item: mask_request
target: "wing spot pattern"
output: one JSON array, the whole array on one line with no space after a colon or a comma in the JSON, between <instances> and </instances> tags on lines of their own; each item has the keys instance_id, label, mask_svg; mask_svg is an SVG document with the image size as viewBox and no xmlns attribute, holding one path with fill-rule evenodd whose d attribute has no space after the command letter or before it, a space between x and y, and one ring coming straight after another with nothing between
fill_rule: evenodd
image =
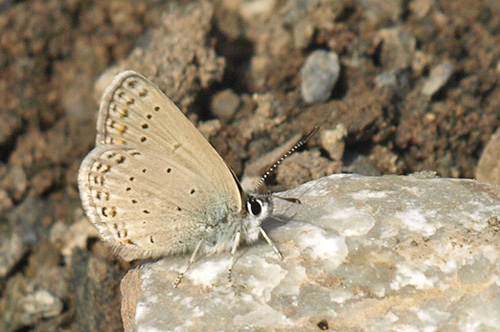
<instances>
[{"instance_id":1,"label":"wing spot pattern","mask_svg":"<svg viewBox=\"0 0 500 332\"><path fill-rule=\"evenodd\" d=\"M124 163L126 158L122 155L115 159L116 164L120 164Z\"/></svg>"},{"instance_id":2,"label":"wing spot pattern","mask_svg":"<svg viewBox=\"0 0 500 332\"><path fill-rule=\"evenodd\" d=\"M115 207L111 207L110 211L109 209L109 214L111 217L115 217L117 213L116 210L116 208Z\"/></svg>"},{"instance_id":3,"label":"wing spot pattern","mask_svg":"<svg viewBox=\"0 0 500 332\"><path fill-rule=\"evenodd\" d=\"M142 169L142 173L146 173L147 169Z\"/></svg>"},{"instance_id":4,"label":"wing spot pattern","mask_svg":"<svg viewBox=\"0 0 500 332\"><path fill-rule=\"evenodd\" d=\"M190 192L191 195L193 195L196 191L195 187L194 189L193 187Z\"/></svg>"},{"instance_id":5,"label":"wing spot pattern","mask_svg":"<svg viewBox=\"0 0 500 332\"><path fill-rule=\"evenodd\" d=\"M109 201L109 192L107 192L97 191L95 195L95 198L98 200L104 200Z\"/></svg>"},{"instance_id":6,"label":"wing spot pattern","mask_svg":"<svg viewBox=\"0 0 500 332\"><path fill-rule=\"evenodd\" d=\"M134 204L137 204L137 200L133 199L130 201Z\"/></svg>"},{"instance_id":7,"label":"wing spot pattern","mask_svg":"<svg viewBox=\"0 0 500 332\"><path fill-rule=\"evenodd\" d=\"M122 109L120 109L119 112L119 117L122 118L128 117L128 109L124 108Z\"/></svg>"},{"instance_id":8,"label":"wing spot pattern","mask_svg":"<svg viewBox=\"0 0 500 332\"><path fill-rule=\"evenodd\" d=\"M151 235L150 237L150 242L153 243L154 243L153 237Z\"/></svg>"},{"instance_id":9,"label":"wing spot pattern","mask_svg":"<svg viewBox=\"0 0 500 332\"><path fill-rule=\"evenodd\" d=\"M132 79L128 82L128 86L133 89L135 88L137 84L137 80L133 79Z\"/></svg>"},{"instance_id":10,"label":"wing spot pattern","mask_svg":"<svg viewBox=\"0 0 500 332\"><path fill-rule=\"evenodd\" d=\"M133 105L135 104L135 100L134 98L130 98L130 99L126 101L126 105L128 106Z\"/></svg>"},{"instance_id":11,"label":"wing spot pattern","mask_svg":"<svg viewBox=\"0 0 500 332\"><path fill-rule=\"evenodd\" d=\"M126 191L130 191L131 189L131 187L128 187L127 186Z\"/></svg>"},{"instance_id":12,"label":"wing spot pattern","mask_svg":"<svg viewBox=\"0 0 500 332\"><path fill-rule=\"evenodd\" d=\"M111 170L111 166L109 165L104 165L100 164L101 167L99 168L101 169L100 172L100 173L104 174L109 172ZM99 169L97 169L98 170L99 172Z\"/></svg>"},{"instance_id":13,"label":"wing spot pattern","mask_svg":"<svg viewBox=\"0 0 500 332\"><path fill-rule=\"evenodd\" d=\"M130 181L134 181L135 180L135 176L134 178L133 176L129 178Z\"/></svg>"},{"instance_id":14,"label":"wing spot pattern","mask_svg":"<svg viewBox=\"0 0 500 332\"><path fill-rule=\"evenodd\" d=\"M171 168L167 168L167 173L171 173L172 169Z\"/></svg>"},{"instance_id":15,"label":"wing spot pattern","mask_svg":"<svg viewBox=\"0 0 500 332\"><path fill-rule=\"evenodd\" d=\"M102 207L101 209L101 213L104 217L108 217L108 208L106 207Z\"/></svg>"},{"instance_id":16,"label":"wing spot pattern","mask_svg":"<svg viewBox=\"0 0 500 332\"><path fill-rule=\"evenodd\" d=\"M143 135L140 139L141 142L145 142L147 139L148 138L144 136Z\"/></svg>"},{"instance_id":17,"label":"wing spot pattern","mask_svg":"<svg viewBox=\"0 0 500 332\"><path fill-rule=\"evenodd\" d=\"M159 106L155 106L154 109L156 112L160 111L160 107Z\"/></svg>"},{"instance_id":18,"label":"wing spot pattern","mask_svg":"<svg viewBox=\"0 0 500 332\"><path fill-rule=\"evenodd\" d=\"M149 127L147 123L143 123L141 127L144 129L148 129L148 127Z\"/></svg>"},{"instance_id":19,"label":"wing spot pattern","mask_svg":"<svg viewBox=\"0 0 500 332\"><path fill-rule=\"evenodd\" d=\"M147 119L151 119L152 117L152 115L150 114L148 114L146 115Z\"/></svg>"},{"instance_id":20,"label":"wing spot pattern","mask_svg":"<svg viewBox=\"0 0 500 332\"><path fill-rule=\"evenodd\" d=\"M145 214L149 214L151 213L147 210L143 210L143 213Z\"/></svg>"},{"instance_id":21,"label":"wing spot pattern","mask_svg":"<svg viewBox=\"0 0 500 332\"><path fill-rule=\"evenodd\" d=\"M178 206L177 207L177 211L182 211L182 208Z\"/></svg>"},{"instance_id":22,"label":"wing spot pattern","mask_svg":"<svg viewBox=\"0 0 500 332\"><path fill-rule=\"evenodd\" d=\"M120 135L122 135L126 132L128 128L127 126L122 124L118 124L116 127L117 130Z\"/></svg>"},{"instance_id":23,"label":"wing spot pattern","mask_svg":"<svg viewBox=\"0 0 500 332\"><path fill-rule=\"evenodd\" d=\"M150 92L146 89L143 89L140 93L139 91L139 96L142 98L146 97L149 93Z\"/></svg>"}]
</instances>

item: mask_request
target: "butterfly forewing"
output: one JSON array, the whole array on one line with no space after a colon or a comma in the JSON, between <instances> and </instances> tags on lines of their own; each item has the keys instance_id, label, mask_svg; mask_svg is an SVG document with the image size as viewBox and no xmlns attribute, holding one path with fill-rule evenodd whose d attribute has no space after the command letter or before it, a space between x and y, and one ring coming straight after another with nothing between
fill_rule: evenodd
<instances>
[{"instance_id":1,"label":"butterfly forewing","mask_svg":"<svg viewBox=\"0 0 500 332\"><path fill-rule=\"evenodd\" d=\"M191 250L206 230L207 224L217 223L226 213L235 213L241 211L241 197L236 183L229 169L218 154L174 104L153 84L135 72L127 71L118 75L105 93L101 104L98 121L96 147L85 159L79 170L79 184L82 201L88 216L104 238L126 259L156 257Z\"/></svg>"}]
</instances>

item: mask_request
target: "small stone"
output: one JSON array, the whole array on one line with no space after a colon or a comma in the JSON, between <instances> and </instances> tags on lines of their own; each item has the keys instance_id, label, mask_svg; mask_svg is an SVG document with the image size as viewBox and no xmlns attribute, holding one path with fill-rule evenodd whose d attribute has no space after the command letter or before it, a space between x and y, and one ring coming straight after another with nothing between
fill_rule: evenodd
<instances>
[{"instance_id":1,"label":"small stone","mask_svg":"<svg viewBox=\"0 0 500 332\"><path fill-rule=\"evenodd\" d=\"M31 293L27 294L21 301L22 308L24 308L25 322L34 322L39 319L42 318L54 317L61 313L63 306L62 302L45 289L39 289Z\"/></svg>"},{"instance_id":2,"label":"small stone","mask_svg":"<svg viewBox=\"0 0 500 332\"><path fill-rule=\"evenodd\" d=\"M211 105L213 114L223 121L230 121L240 104L240 100L239 96L229 89L217 93L213 98Z\"/></svg>"},{"instance_id":3,"label":"small stone","mask_svg":"<svg viewBox=\"0 0 500 332\"><path fill-rule=\"evenodd\" d=\"M376 35L374 43L377 45L382 44L380 55L380 62L384 68L391 69L405 69L410 66L416 46L416 38L403 29L397 27L395 28L391 28L381 29Z\"/></svg>"},{"instance_id":4,"label":"small stone","mask_svg":"<svg viewBox=\"0 0 500 332\"><path fill-rule=\"evenodd\" d=\"M24 245L22 241L18 235L14 233L10 234L4 233L0 233L0 278L5 277L24 255L27 251L28 247Z\"/></svg>"},{"instance_id":5,"label":"small stone","mask_svg":"<svg viewBox=\"0 0 500 332\"><path fill-rule=\"evenodd\" d=\"M339 161L341 160L344 153L345 145L344 139L347 135L347 128L342 124L338 124L335 129L325 129L320 132L320 143L323 149L326 150L332 160Z\"/></svg>"},{"instance_id":6,"label":"small stone","mask_svg":"<svg viewBox=\"0 0 500 332\"><path fill-rule=\"evenodd\" d=\"M301 88L301 94L304 101L309 104L320 103L328 100L339 77L340 69L339 59L337 53L333 52L329 52L322 50L317 50L308 56L300 71L302 77Z\"/></svg>"},{"instance_id":7,"label":"small stone","mask_svg":"<svg viewBox=\"0 0 500 332\"><path fill-rule=\"evenodd\" d=\"M452 64L448 62L437 65L431 71L429 77L425 83L422 89L422 93L427 96L432 96L444 86L452 76L454 72L454 68Z\"/></svg>"},{"instance_id":8,"label":"small stone","mask_svg":"<svg viewBox=\"0 0 500 332\"><path fill-rule=\"evenodd\" d=\"M489 141L486 145L480 157L476 171L476 176L477 180L493 184L500 185L500 129L499 127L491 137Z\"/></svg>"}]
</instances>

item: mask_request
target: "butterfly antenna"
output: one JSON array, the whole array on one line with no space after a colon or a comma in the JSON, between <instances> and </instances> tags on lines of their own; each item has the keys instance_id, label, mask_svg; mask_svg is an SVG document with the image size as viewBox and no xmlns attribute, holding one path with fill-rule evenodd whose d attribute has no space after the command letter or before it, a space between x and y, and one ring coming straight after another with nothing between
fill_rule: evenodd
<instances>
[{"instance_id":1,"label":"butterfly antenna","mask_svg":"<svg viewBox=\"0 0 500 332\"><path fill-rule=\"evenodd\" d=\"M310 132L302 138L286 153L269 168L256 185L255 190L256 191L261 187L269 176L271 174L272 174L281 163L298 149L303 146L306 142L318 132L319 128L320 127L316 125L311 132Z\"/></svg>"}]
</instances>

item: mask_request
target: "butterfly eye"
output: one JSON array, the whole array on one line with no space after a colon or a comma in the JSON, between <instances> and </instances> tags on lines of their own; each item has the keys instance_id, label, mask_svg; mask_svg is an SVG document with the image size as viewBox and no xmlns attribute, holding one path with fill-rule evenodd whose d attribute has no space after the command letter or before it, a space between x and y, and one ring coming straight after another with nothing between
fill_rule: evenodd
<instances>
[{"instance_id":1,"label":"butterfly eye","mask_svg":"<svg viewBox=\"0 0 500 332\"><path fill-rule=\"evenodd\" d=\"M262 207L263 203L260 199L252 198L250 198L247 202L247 210L251 215L256 216L260 215L262 211Z\"/></svg>"}]
</instances>

